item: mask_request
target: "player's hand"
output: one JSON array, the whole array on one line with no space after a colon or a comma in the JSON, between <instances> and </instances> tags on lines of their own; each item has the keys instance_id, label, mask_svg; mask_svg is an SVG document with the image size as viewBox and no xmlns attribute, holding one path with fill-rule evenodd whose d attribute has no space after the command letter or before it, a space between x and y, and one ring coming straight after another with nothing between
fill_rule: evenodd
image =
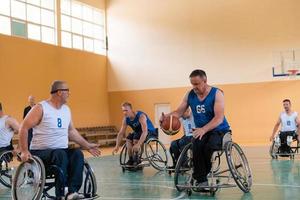
<instances>
[{"instance_id":1,"label":"player's hand","mask_svg":"<svg viewBox=\"0 0 300 200\"><path fill-rule=\"evenodd\" d=\"M202 140L201 139L206 132L203 128L194 128L192 129L193 131L193 137L196 139Z\"/></svg>"},{"instance_id":2,"label":"player's hand","mask_svg":"<svg viewBox=\"0 0 300 200\"><path fill-rule=\"evenodd\" d=\"M271 143L274 139L274 137L272 135L270 138Z\"/></svg>"},{"instance_id":3,"label":"player's hand","mask_svg":"<svg viewBox=\"0 0 300 200\"><path fill-rule=\"evenodd\" d=\"M101 152L99 148L100 145L99 144L89 143L88 149L87 149L89 153L91 153L93 156L98 157L101 155Z\"/></svg>"},{"instance_id":4,"label":"player's hand","mask_svg":"<svg viewBox=\"0 0 300 200\"><path fill-rule=\"evenodd\" d=\"M21 152L21 153L20 157L22 162L26 162L27 161L31 158L32 158L32 156L28 150L27 151Z\"/></svg>"},{"instance_id":5,"label":"player's hand","mask_svg":"<svg viewBox=\"0 0 300 200\"><path fill-rule=\"evenodd\" d=\"M142 146L138 143L134 145L133 148L133 152L139 152L141 147Z\"/></svg>"},{"instance_id":6,"label":"player's hand","mask_svg":"<svg viewBox=\"0 0 300 200\"><path fill-rule=\"evenodd\" d=\"M115 146L113 150L112 151L112 155L114 155L118 152L119 148L119 146Z\"/></svg>"}]
</instances>

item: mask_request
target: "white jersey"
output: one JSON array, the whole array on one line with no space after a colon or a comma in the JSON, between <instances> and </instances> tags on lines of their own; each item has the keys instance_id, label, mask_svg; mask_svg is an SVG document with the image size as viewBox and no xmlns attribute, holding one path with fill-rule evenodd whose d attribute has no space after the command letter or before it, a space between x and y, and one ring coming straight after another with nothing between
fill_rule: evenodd
<instances>
[{"instance_id":1,"label":"white jersey","mask_svg":"<svg viewBox=\"0 0 300 200\"><path fill-rule=\"evenodd\" d=\"M296 112L294 112L290 115L289 116L286 112L282 112L280 115L281 125L281 132L290 131L296 131L297 129L296 119L298 115L298 113Z\"/></svg>"},{"instance_id":2,"label":"white jersey","mask_svg":"<svg viewBox=\"0 0 300 200\"><path fill-rule=\"evenodd\" d=\"M0 148L2 147L6 147L10 145L11 143L11 142L14 132L12 129L6 126L6 121L8 117L9 116L5 115L0 118Z\"/></svg>"},{"instance_id":3,"label":"white jersey","mask_svg":"<svg viewBox=\"0 0 300 200\"><path fill-rule=\"evenodd\" d=\"M192 136L193 130L191 129L195 128L195 124L194 122L193 115L190 115L190 117L185 119L184 118L180 118L181 123L183 127L185 136Z\"/></svg>"},{"instance_id":4,"label":"white jersey","mask_svg":"<svg viewBox=\"0 0 300 200\"><path fill-rule=\"evenodd\" d=\"M39 103L42 106L43 112L42 120L38 125L33 128L33 136L30 147L31 150L58 149L56 148L68 148L68 133L69 127L71 120L71 113L69 107L66 105L62 105L60 109L55 108L46 101L43 101Z\"/></svg>"}]
</instances>

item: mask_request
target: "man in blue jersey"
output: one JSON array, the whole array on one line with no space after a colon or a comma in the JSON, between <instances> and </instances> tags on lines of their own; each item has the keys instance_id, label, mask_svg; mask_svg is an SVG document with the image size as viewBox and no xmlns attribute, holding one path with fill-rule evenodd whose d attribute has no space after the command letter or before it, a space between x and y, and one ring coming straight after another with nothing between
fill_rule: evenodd
<instances>
[{"instance_id":1,"label":"man in blue jersey","mask_svg":"<svg viewBox=\"0 0 300 200\"><path fill-rule=\"evenodd\" d=\"M162 115L161 120L170 115L174 115L178 117L182 116L186 109L190 106L192 111L196 128L194 129L193 134L194 139L193 142L193 161L194 167L193 178L196 182L196 186L208 186L207 176L211 169L211 157L214 151L222 148L222 141L224 134L230 131L230 127L224 115L224 97L222 91L207 84L207 78L206 74L203 70L197 69L192 72L189 77L193 89L187 92L178 108L174 111L166 115Z\"/></svg>"},{"instance_id":2,"label":"man in blue jersey","mask_svg":"<svg viewBox=\"0 0 300 200\"><path fill-rule=\"evenodd\" d=\"M147 137L156 137L159 135L158 134L150 119L149 118L144 112L140 111L134 111L131 104L127 102L126 102L122 104L122 109L124 116L120 130L118 134L115 148L113 150L113 154L118 152L122 138L124 137L127 127L130 126L133 131L133 132L128 135L126 139L126 144L128 152L129 158L129 159L126 164L126 165L130 166L137 165L139 161L135 159L134 160L134 155L138 153L139 152L141 147L145 141Z\"/></svg>"}]
</instances>

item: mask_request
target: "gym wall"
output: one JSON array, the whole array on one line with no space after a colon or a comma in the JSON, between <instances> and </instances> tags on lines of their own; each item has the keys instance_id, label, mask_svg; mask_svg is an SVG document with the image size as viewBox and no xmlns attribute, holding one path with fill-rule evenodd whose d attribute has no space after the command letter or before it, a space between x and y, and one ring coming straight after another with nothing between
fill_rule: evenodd
<instances>
[{"instance_id":1,"label":"gym wall","mask_svg":"<svg viewBox=\"0 0 300 200\"><path fill-rule=\"evenodd\" d=\"M27 106L27 99L29 95L35 95L37 102L50 97L50 85L54 79L65 80L69 84L70 92L69 104L71 108L73 120L76 127L99 125L109 125L109 120L107 82L107 76L106 57L104 56L85 52L42 43L20 38L0 35L0 72L1 76L0 81L0 98L5 112L21 121L24 107ZM105 9L105 1L93 0L84 0L83 2L101 9Z\"/></svg>"},{"instance_id":2,"label":"gym wall","mask_svg":"<svg viewBox=\"0 0 300 200\"><path fill-rule=\"evenodd\" d=\"M108 84L110 107L110 122L119 126L122 115L119 104L124 101L131 101L137 109L144 110L154 120L154 103L170 103L172 107L176 107L190 86L188 76L193 69L200 68L207 72L209 84L219 86L225 93L226 104L225 113L232 127L235 140L244 143L267 143L275 123L282 108L282 100L289 97L292 101L293 109L300 112L300 94L298 93L299 81L282 81L285 79L272 77L273 54L278 51L299 48L300 44L300 28L299 24L300 14L297 10L300 6L300 1L294 0L279 1L267 0L241 0L223 1L191 0L187 1L175 0L155 0L151 1L143 0L107 0L108 62Z\"/></svg>"}]
</instances>

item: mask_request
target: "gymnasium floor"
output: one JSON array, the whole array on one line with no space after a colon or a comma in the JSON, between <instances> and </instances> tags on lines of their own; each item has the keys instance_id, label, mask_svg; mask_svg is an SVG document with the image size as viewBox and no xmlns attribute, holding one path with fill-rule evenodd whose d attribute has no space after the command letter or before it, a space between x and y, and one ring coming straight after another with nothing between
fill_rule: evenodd
<instances>
[{"instance_id":1,"label":"gymnasium floor","mask_svg":"<svg viewBox=\"0 0 300 200\"><path fill-rule=\"evenodd\" d=\"M161 199L226 199L235 200L270 199L274 200L279 199L299 199L300 193L300 157L296 156L294 161L282 158L278 160L271 160L268 154L268 147L264 146L250 147L243 147L253 172L254 179L251 193L245 194L236 188L223 189L217 192L215 197L194 193L189 197L183 193L178 193L175 188L173 182L173 177L164 172L158 172L151 167L144 168L144 171L132 172L127 172L123 173L119 166L118 155L114 156L109 155L98 158L90 158L88 159L94 170L97 178L98 188L101 199L134 199L148 200ZM11 199L10 194L10 190L4 188L0 185L0 199ZM106 150L103 154L109 154L110 150Z\"/></svg>"}]
</instances>

